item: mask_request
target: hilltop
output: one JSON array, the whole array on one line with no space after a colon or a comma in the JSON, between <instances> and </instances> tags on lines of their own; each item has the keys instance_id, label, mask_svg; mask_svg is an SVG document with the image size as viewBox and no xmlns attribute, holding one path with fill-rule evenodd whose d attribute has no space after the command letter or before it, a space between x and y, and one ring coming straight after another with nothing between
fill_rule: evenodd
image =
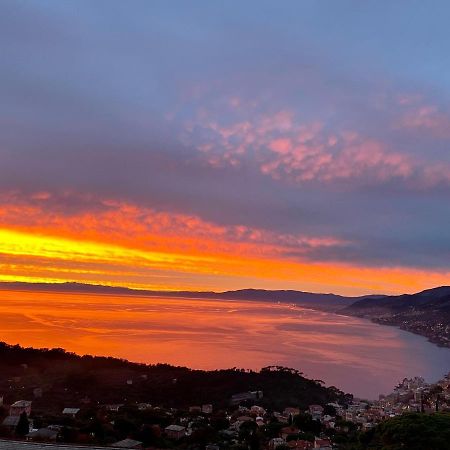
<instances>
[{"instance_id":1,"label":"hilltop","mask_svg":"<svg viewBox=\"0 0 450 450\"><path fill-rule=\"evenodd\" d=\"M322 404L346 398L345 394L334 387L325 387L321 381L306 379L300 371L278 367L268 367L258 372L234 368L226 370L207 371L171 366L166 364L146 365L112 357L82 356L67 352L62 349L43 349L25 348L0 342L0 394L5 396L4 401L11 403L24 397L33 398L33 389L38 387L45 391L45 406L48 411L48 404L54 405L56 411L69 404L79 406L82 398L89 398L90 402L104 404L113 403L148 402L154 405L180 408L200 403L212 403L219 407L227 407L234 393L262 390L265 396L261 401L262 407L277 408L291 400L304 407L312 403ZM44 406L39 398L35 400L35 409Z\"/></svg>"}]
</instances>

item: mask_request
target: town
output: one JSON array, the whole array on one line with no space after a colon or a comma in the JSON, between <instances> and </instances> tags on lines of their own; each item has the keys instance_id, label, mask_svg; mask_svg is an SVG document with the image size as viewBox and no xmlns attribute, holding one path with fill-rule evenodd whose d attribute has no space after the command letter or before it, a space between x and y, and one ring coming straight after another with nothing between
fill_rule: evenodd
<instances>
[{"instance_id":1,"label":"town","mask_svg":"<svg viewBox=\"0 0 450 450\"><path fill-rule=\"evenodd\" d=\"M50 450L52 445L75 450L85 446L122 449L156 449L171 448L213 450L236 449L298 450L315 449L327 450L343 448L360 434L369 432L382 422L410 413L429 415L450 410L450 373L435 383L429 384L421 377L405 379L388 395L381 395L377 401L360 400L348 395L337 396L337 400L303 406L287 400L283 408L274 409L261 390L237 392L215 404L201 403L178 408L161 402L155 405L147 397L128 399L123 395L121 403L102 403L86 395L75 401L73 393L65 386L66 395L55 397L47 387L25 385L32 367L22 362L16 370L24 375L0 380L3 390L0 394L0 448L15 450L36 449L37 442ZM124 395L137 385L150 382L151 373L142 373L121 380ZM280 367L268 367L265 372L274 376L301 377L297 371ZM168 381L175 386L179 380L174 378ZM82 392L82 386L76 386L77 392ZM30 392L31 396L23 396L23 392Z\"/></svg>"}]
</instances>

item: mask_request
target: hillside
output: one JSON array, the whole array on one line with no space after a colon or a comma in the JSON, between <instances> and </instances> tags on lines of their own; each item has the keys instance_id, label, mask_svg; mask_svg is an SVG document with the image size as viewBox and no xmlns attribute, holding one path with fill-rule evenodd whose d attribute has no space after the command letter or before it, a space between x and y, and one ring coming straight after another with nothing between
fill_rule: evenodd
<instances>
[{"instance_id":1,"label":"hillside","mask_svg":"<svg viewBox=\"0 0 450 450\"><path fill-rule=\"evenodd\" d=\"M79 356L60 349L34 349L0 343L0 398L3 394L5 403L10 403L25 398L33 398L33 389L39 387L45 394L40 398L36 398L33 403L35 411L53 409L58 412L65 406L81 407L83 398L88 398L90 402L98 404L147 402L153 405L182 408L201 403L211 403L218 407L228 407L233 394L250 391L262 390L264 394L261 404L269 408L275 408L292 403L306 408L311 403L323 404L338 399L344 399L344 394L335 388L324 387L320 382L307 379L299 372L292 369L280 368L265 368L258 372L236 369L208 371L196 370L162 364L152 365L138 364L110 357Z\"/></svg>"},{"instance_id":2,"label":"hillside","mask_svg":"<svg viewBox=\"0 0 450 450\"><path fill-rule=\"evenodd\" d=\"M444 413L428 414L410 413L404 415L389 419L379 424L370 431L357 433L352 436L343 436L339 448L345 450L363 450L367 449L378 450L397 450L401 449L416 450L450 450L450 413Z\"/></svg>"},{"instance_id":3,"label":"hillside","mask_svg":"<svg viewBox=\"0 0 450 450\"><path fill-rule=\"evenodd\" d=\"M339 312L369 319L381 324L398 326L405 330L428 337L430 341L443 346L450 346L450 286L443 286L408 295L392 296L361 299L346 307Z\"/></svg>"}]
</instances>

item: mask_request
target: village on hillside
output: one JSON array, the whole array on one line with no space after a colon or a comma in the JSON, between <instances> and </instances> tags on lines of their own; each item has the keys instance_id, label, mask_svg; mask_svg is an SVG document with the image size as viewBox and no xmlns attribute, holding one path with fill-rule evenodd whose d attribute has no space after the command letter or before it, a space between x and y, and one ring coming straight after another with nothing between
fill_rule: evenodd
<instances>
[{"instance_id":1,"label":"village on hillside","mask_svg":"<svg viewBox=\"0 0 450 450\"><path fill-rule=\"evenodd\" d=\"M412 412L431 413L450 410L450 374L433 384L426 383L423 378L404 379L388 396L381 395L378 401L354 400L343 403L310 404L305 410L294 404L286 404L282 410L271 410L262 406L264 391L252 391L236 393L226 400L227 407L216 408L214 404L194 404L186 408L166 407L162 404L154 405L144 398L137 402L107 403L94 402L88 397L79 398L78 402L69 402L56 412L54 405L45 402L46 390L38 385L32 389L32 398L19 398L21 378L7 379L11 390L0 394L0 448L7 450L39 450L45 442L45 449L60 448L77 449L84 446L121 449L150 449L169 448L215 450L233 449L300 450L314 449L329 450L342 447L350 435L362 431L368 431L384 420ZM124 386L132 386L137 380L131 378L123 380ZM38 411L33 411L33 401L46 406ZM29 368L23 364L24 372Z\"/></svg>"}]
</instances>

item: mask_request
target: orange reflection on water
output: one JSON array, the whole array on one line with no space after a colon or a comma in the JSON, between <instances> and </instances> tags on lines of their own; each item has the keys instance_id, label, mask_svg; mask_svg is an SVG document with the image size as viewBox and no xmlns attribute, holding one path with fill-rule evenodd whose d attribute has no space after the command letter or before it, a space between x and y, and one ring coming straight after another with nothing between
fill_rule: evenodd
<instances>
[{"instance_id":1,"label":"orange reflection on water","mask_svg":"<svg viewBox=\"0 0 450 450\"><path fill-rule=\"evenodd\" d=\"M213 300L37 292L0 291L0 340L35 347L61 347L80 354L110 355L148 363L166 362L172 364L207 369L238 367L257 369L267 365L278 364L297 368L314 378L318 378L359 395L375 396L379 393L389 391L403 376L422 375L437 378L450 369L450 351L433 346L424 339L391 327L384 327L362 320L273 303Z\"/></svg>"}]
</instances>

